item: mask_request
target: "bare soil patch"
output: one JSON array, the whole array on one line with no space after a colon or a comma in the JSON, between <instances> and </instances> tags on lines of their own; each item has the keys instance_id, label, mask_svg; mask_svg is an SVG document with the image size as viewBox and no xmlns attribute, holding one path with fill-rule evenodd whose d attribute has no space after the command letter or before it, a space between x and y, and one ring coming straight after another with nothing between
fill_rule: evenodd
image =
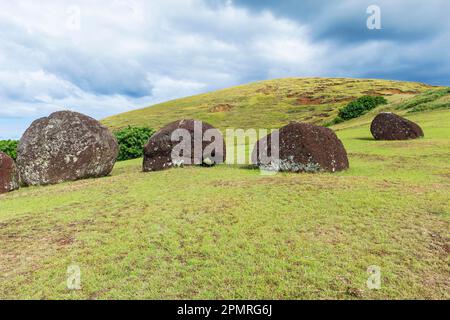
<instances>
[{"instance_id":1,"label":"bare soil patch","mask_svg":"<svg viewBox=\"0 0 450 320\"><path fill-rule=\"evenodd\" d=\"M319 105L324 103L324 100L320 98L316 98L305 96L297 99L296 102L299 105Z\"/></svg>"},{"instance_id":2,"label":"bare soil patch","mask_svg":"<svg viewBox=\"0 0 450 320\"><path fill-rule=\"evenodd\" d=\"M219 104L214 106L208 111L211 113L218 113L227 112L231 111L234 107L233 105L229 104Z\"/></svg>"},{"instance_id":3,"label":"bare soil patch","mask_svg":"<svg viewBox=\"0 0 450 320\"><path fill-rule=\"evenodd\" d=\"M369 90L362 93L373 96L390 96L398 94L400 94L415 95L419 93L418 91L404 91L399 89L393 88L380 88L382 89L374 90Z\"/></svg>"}]
</instances>

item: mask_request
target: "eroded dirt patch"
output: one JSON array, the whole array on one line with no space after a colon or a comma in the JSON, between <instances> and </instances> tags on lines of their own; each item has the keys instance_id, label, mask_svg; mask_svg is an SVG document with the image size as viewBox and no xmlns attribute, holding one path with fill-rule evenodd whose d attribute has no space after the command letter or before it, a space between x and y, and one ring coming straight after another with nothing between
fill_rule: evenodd
<instances>
[{"instance_id":1,"label":"eroded dirt patch","mask_svg":"<svg viewBox=\"0 0 450 320\"><path fill-rule=\"evenodd\" d=\"M233 105L229 104L219 104L210 108L209 112L212 113L218 113L227 112L231 111L234 107Z\"/></svg>"},{"instance_id":2,"label":"eroded dirt patch","mask_svg":"<svg viewBox=\"0 0 450 320\"><path fill-rule=\"evenodd\" d=\"M415 95L420 93L417 91L404 91L399 89L393 88L383 88L379 89L369 90L362 93L373 96L390 96L398 94Z\"/></svg>"},{"instance_id":3,"label":"eroded dirt patch","mask_svg":"<svg viewBox=\"0 0 450 320\"><path fill-rule=\"evenodd\" d=\"M271 85L266 85L266 86L256 90L257 93L261 93L266 95L270 95L274 93L277 89L277 88Z\"/></svg>"},{"instance_id":4,"label":"eroded dirt patch","mask_svg":"<svg viewBox=\"0 0 450 320\"><path fill-rule=\"evenodd\" d=\"M304 96L297 99L296 102L299 105L319 105L324 103L324 100L320 98L316 98Z\"/></svg>"}]
</instances>

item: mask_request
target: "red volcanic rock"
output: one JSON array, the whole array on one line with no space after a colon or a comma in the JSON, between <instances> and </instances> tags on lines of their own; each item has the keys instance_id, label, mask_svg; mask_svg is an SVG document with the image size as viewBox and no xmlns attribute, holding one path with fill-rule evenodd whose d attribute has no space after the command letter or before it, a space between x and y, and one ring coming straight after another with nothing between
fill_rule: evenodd
<instances>
[{"instance_id":1,"label":"red volcanic rock","mask_svg":"<svg viewBox=\"0 0 450 320\"><path fill-rule=\"evenodd\" d=\"M144 148L144 154L143 171L147 172L164 170L175 166L194 165L200 165L211 166L217 164L224 163L226 155L225 143L222 135L219 130L207 123L190 119L186 119L173 122L164 127L151 137ZM190 155L184 155L184 160L178 159L174 159L172 155L174 149L183 139L176 140L178 137L177 132L184 132L189 134L190 142L188 141L186 145ZM221 147L210 153L211 157L205 158L204 153L207 147L217 141L214 139L220 139ZM205 140L204 136L206 132L217 137L210 140ZM198 129L197 135L195 131L196 125ZM196 151L195 145L198 146Z\"/></svg>"},{"instance_id":2,"label":"red volcanic rock","mask_svg":"<svg viewBox=\"0 0 450 320\"><path fill-rule=\"evenodd\" d=\"M17 169L13 159L4 153L0 152L0 194L12 191L18 189L20 185L19 180L19 173Z\"/></svg>"},{"instance_id":3,"label":"red volcanic rock","mask_svg":"<svg viewBox=\"0 0 450 320\"><path fill-rule=\"evenodd\" d=\"M271 171L310 172L319 172L321 171L334 172L345 170L349 168L349 163L346 151L342 143L331 129L321 127L306 123L293 122L268 136L260 140L255 147L253 155L253 163L266 170ZM279 134L279 158L272 154L272 150L276 150L272 144L272 135Z\"/></svg>"},{"instance_id":4,"label":"red volcanic rock","mask_svg":"<svg viewBox=\"0 0 450 320\"><path fill-rule=\"evenodd\" d=\"M385 113L381 113L376 116L371 125L371 132L373 136L376 140L406 140L419 138L424 137L424 133L420 126L413 122L395 114L386 112Z\"/></svg>"},{"instance_id":5,"label":"red volcanic rock","mask_svg":"<svg viewBox=\"0 0 450 320\"><path fill-rule=\"evenodd\" d=\"M25 185L45 185L88 178L107 176L112 170L118 154L118 145L116 140L109 130L94 119L79 113L68 111L54 112L48 117L35 120L24 134L19 144L17 161L22 181Z\"/></svg>"}]
</instances>

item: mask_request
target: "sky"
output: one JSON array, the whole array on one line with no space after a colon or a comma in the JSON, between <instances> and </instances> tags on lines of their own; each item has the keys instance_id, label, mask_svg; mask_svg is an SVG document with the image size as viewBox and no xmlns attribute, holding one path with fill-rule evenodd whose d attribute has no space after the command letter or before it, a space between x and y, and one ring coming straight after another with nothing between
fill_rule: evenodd
<instances>
[{"instance_id":1,"label":"sky","mask_svg":"<svg viewBox=\"0 0 450 320\"><path fill-rule=\"evenodd\" d=\"M98 119L173 99L260 80L293 76L378 78L424 82L435 85L450 85L450 1L446 0L344 0L340 1L298 0L87 0L0 0L0 139L18 139L32 121L58 110L74 110ZM379 15L374 16L373 6L379 9Z\"/></svg>"}]
</instances>

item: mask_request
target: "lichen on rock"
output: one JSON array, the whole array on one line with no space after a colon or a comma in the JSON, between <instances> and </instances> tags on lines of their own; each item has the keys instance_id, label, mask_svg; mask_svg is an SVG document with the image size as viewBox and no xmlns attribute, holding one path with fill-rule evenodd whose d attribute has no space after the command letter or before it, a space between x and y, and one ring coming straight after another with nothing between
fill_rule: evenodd
<instances>
[{"instance_id":1,"label":"lichen on rock","mask_svg":"<svg viewBox=\"0 0 450 320\"><path fill-rule=\"evenodd\" d=\"M304 172L312 173L324 171L331 172L341 171L349 168L349 163L346 151L342 143L331 129L310 124L297 122L292 123L261 139L255 146L251 161L264 171L271 171ZM278 136L276 140L272 139L274 134ZM272 152L277 149L276 154ZM275 142L279 146L274 146Z\"/></svg>"},{"instance_id":2,"label":"lichen on rock","mask_svg":"<svg viewBox=\"0 0 450 320\"><path fill-rule=\"evenodd\" d=\"M116 140L109 130L94 119L79 113L68 111L61 111L54 113L47 117L34 121L24 134L19 144L17 161L22 181L26 185L44 185L76 180L80 179L100 177L108 175L112 170L118 154L118 145Z\"/></svg>"}]
</instances>

